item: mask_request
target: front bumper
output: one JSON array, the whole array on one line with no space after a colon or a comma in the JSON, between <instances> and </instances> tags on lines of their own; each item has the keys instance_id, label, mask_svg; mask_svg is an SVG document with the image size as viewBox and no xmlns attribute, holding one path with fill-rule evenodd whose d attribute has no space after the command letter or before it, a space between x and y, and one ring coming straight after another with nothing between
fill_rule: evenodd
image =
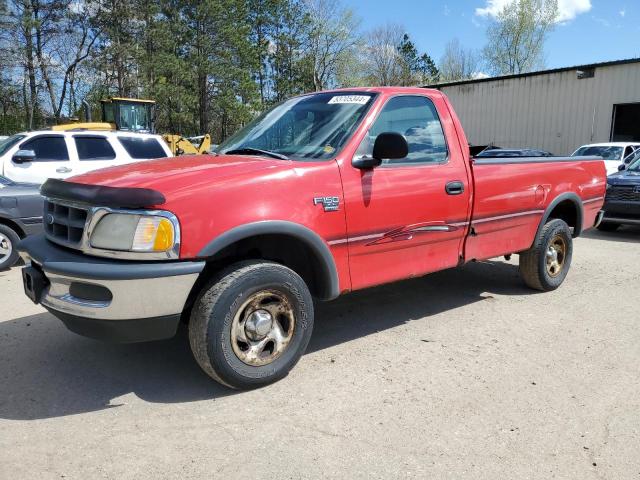
<instances>
[{"instance_id":1,"label":"front bumper","mask_svg":"<svg viewBox=\"0 0 640 480\"><path fill-rule=\"evenodd\" d=\"M205 264L201 261L179 262L138 262L106 259L88 256L56 245L46 240L42 234L25 239L18 246L27 264L23 271L26 294L35 302L40 304L63 321L70 330L89 337L119 342L133 342L154 340L172 337L175 333L188 296Z\"/></svg>"},{"instance_id":2,"label":"front bumper","mask_svg":"<svg viewBox=\"0 0 640 480\"><path fill-rule=\"evenodd\" d=\"M636 201L609 201L605 201L603 222L612 223L632 225L640 225L640 202Z\"/></svg>"}]
</instances>

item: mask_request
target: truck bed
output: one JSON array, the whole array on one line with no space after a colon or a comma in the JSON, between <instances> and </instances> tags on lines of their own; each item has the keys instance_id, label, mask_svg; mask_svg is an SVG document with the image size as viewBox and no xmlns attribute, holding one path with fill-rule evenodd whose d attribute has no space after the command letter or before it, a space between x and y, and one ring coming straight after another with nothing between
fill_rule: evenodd
<instances>
[{"instance_id":1,"label":"truck bed","mask_svg":"<svg viewBox=\"0 0 640 480\"><path fill-rule=\"evenodd\" d=\"M465 245L464 260L485 259L528 249L545 213L553 202L557 205L566 201L566 220L571 220L572 216L583 217L567 223L574 228L574 236L579 235L582 230L592 227L603 202L606 180L604 163L600 157L477 157L471 159L475 195L473 203L469 234ZM583 206L583 213L571 211L576 200ZM505 182L505 176L510 180Z\"/></svg>"}]
</instances>

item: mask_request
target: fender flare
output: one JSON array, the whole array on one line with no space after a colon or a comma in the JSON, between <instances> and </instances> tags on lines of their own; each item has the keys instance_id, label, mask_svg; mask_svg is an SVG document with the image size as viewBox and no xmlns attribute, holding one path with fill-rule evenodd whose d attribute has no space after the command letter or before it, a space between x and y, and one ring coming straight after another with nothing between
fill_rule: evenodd
<instances>
[{"instance_id":1,"label":"fender flare","mask_svg":"<svg viewBox=\"0 0 640 480\"><path fill-rule=\"evenodd\" d=\"M535 238L537 238L552 212L555 208L558 205L562 202L569 200L574 204L577 213L576 220L576 225L574 229L573 236L575 238L579 236L582 231L584 215L582 199L575 193L571 192L565 192L556 197L546 208L536 232Z\"/></svg>"},{"instance_id":2,"label":"fender flare","mask_svg":"<svg viewBox=\"0 0 640 480\"><path fill-rule=\"evenodd\" d=\"M199 251L197 256L201 258L211 257L226 247L241 240L255 236L271 234L287 235L300 240L308 246L318 258L322 267L321 276L323 281L328 287L327 294L322 296L321 300L331 300L339 296L340 292L338 274L334 258L324 240L316 233L307 227L293 222L278 220L266 220L246 224L235 227L223 233L208 243Z\"/></svg>"},{"instance_id":3,"label":"fender flare","mask_svg":"<svg viewBox=\"0 0 640 480\"><path fill-rule=\"evenodd\" d=\"M15 218L1 212L0 213L0 223L8 226L14 230L16 230L16 233L22 238L27 236L27 231L25 226L19 218Z\"/></svg>"}]
</instances>

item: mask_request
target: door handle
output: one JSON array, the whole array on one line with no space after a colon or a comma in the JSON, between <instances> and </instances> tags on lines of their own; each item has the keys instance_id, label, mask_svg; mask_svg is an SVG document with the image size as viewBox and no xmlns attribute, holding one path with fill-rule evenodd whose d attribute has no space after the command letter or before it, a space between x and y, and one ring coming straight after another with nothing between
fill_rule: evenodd
<instances>
[{"instance_id":1,"label":"door handle","mask_svg":"<svg viewBox=\"0 0 640 480\"><path fill-rule=\"evenodd\" d=\"M463 182L459 181L451 181L446 184L445 189L446 193L450 195L459 195L463 193L464 191L464 186Z\"/></svg>"},{"instance_id":2,"label":"door handle","mask_svg":"<svg viewBox=\"0 0 640 480\"><path fill-rule=\"evenodd\" d=\"M60 167L56 169L57 174L58 173L68 173L72 171L72 169L67 167Z\"/></svg>"}]
</instances>

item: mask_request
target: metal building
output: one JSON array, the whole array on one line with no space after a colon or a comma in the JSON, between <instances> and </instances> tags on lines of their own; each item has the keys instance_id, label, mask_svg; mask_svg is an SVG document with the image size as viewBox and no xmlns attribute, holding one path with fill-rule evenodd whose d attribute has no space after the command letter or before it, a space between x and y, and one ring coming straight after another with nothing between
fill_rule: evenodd
<instances>
[{"instance_id":1,"label":"metal building","mask_svg":"<svg viewBox=\"0 0 640 480\"><path fill-rule=\"evenodd\" d=\"M464 127L471 145L492 145L515 148L538 148L560 155L570 154L580 145L599 142L618 141L640 141L640 58L549 70L524 74L432 85L448 95Z\"/></svg>"}]
</instances>

